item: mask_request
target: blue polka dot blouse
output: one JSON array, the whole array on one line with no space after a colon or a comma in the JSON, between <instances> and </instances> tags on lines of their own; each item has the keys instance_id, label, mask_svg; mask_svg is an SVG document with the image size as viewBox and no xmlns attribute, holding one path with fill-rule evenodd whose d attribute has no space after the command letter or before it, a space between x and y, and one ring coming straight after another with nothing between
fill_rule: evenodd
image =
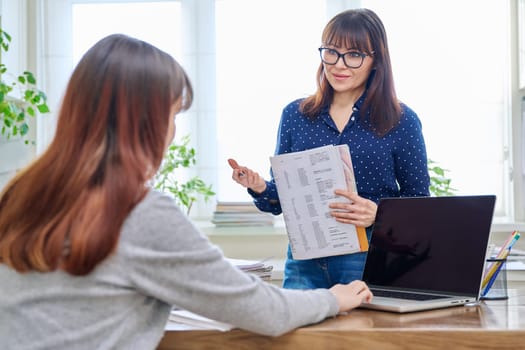
<instances>
[{"instance_id":1,"label":"blue polka dot blouse","mask_svg":"<svg viewBox=\"0 0 525 350\"><path fill-rule=\"evenodd\" d=\"M402 103L402 116L399 124L383 137L376 136L365 124L365 119L361 118L360 107L364 100L364 94L355 104L349 121L341 134L328 113L328 107L313 121L306 118L299 110L300 99L293 101L284 108L280 121L275 154L295 152L331 144L335 145L348 144L349 146L359 195L377 203L382 197L429 196L429 176L427 168L427 158L421 123L416 113ZM278 215L282 212L275 183L273 177L267 184L267 188L261 195L248 190L253 199L255 204L260 210Z\"/></svg>"}]
</instances>

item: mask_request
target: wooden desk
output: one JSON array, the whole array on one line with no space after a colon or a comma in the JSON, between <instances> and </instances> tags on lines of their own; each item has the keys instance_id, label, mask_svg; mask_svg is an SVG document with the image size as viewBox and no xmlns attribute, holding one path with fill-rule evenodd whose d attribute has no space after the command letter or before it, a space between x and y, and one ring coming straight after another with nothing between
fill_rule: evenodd
<instances>
[{"instance_id":1,"label":"wooden desk","mask_svg":"<svg viewBox=\"0 0 525 350\"><path fill-rule=\"evenodd\" d=\"M509 290L510 298L506 301L486 301L477 306L465 307L461 306L444 309L406 314L398 314L360 309L355 310L347 315L329 319L317 324L301 328L279 337L267 337L236 329L228 332L198 330L190 331L167 331L157 349L309 349L372 349L376 350L433 349L458 350L463 349L513 349L525 349L525 290Z\"/></svg>"}]
</instances>

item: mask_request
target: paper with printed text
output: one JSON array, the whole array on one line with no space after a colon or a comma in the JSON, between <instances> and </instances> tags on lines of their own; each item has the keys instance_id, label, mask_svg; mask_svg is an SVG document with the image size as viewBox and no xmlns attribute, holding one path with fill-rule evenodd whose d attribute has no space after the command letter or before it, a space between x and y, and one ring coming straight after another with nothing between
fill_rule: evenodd
<instances>
[{"instance_id":1,"label":"paper with printed text","mask_svg":"<svg viewBox=\"0 0 525 350\"><path fill-rule=\"evenodd\" d=\"M357 192L350 153L348 145L329 145L304 151L277 155L270 158L272 170L276 184L293 258L299 260L360 252L368 250L368 243L365 230L354 225L337 222L330 214L329 203L337 201L349 201L345 198L334 195L334 190L339 189L346 189Z\"/></svg>"}]
</instances>

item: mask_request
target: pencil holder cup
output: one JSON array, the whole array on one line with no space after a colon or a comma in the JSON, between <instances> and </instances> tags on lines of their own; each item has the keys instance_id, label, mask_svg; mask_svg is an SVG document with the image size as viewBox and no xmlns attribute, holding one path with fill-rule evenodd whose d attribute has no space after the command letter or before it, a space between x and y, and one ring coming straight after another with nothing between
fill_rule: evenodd
<instances>
[{"instance_id":1,"label":"pencil holder cup","mask_svg":"<svg viewBox=\"0 0 525 350\"><path fill-rule=\"evenodd\" d=\"M507 259L498 259L492 258L486 260L487 264L487 269L486 273L490 273L492 269L492 274L484 276L484 281L489 281L484 285L482 287L481 300L503 300L508 299L507 281L506 268L506 263Z\"/></svg>"}]
</instances>

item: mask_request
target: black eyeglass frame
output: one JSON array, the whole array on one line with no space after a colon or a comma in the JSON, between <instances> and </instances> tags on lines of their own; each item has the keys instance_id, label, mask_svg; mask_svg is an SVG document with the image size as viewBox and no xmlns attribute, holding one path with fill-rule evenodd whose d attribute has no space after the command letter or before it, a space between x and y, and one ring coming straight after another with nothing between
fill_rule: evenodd
<instances>
[{"instance_id":1,"label":"black eyeglass frame","mask_svg":"<svg viewBox=\"0 0 525 350\"><path fill-rule=\"evenodd\" d=\"M325 47L320 47L318 48L320 55L321 61L326 64L331 65L336 65L340 58L344 59L343 60L344 65L349 68L353 68L356 69L361 67L364 61L365 57L370 56L370 57L375 53L373 52L370 54L360 52L356 50L353 50L342 53L334 49ZM354 53L358 54L361 58L361 61L359 65L355 66L348 65L344 57L344 56L349 53ZM326 62L323 58L323 50L329 50L333 52L338 56L335 62L333 63Z\"/></svg>"}]
</instances>

